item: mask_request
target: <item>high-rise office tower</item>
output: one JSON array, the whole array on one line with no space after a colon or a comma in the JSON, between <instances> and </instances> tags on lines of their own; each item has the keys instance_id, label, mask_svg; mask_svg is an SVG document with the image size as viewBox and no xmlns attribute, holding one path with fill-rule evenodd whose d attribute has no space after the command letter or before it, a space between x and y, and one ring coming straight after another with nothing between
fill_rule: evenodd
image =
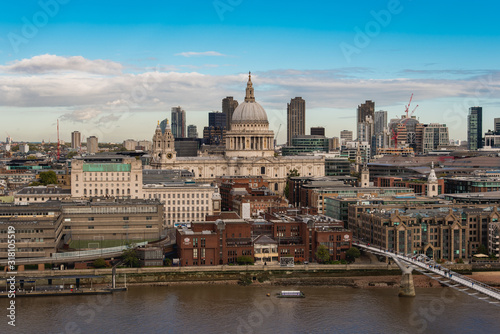
<instances>
[{"instance_id":1,"label":"high-rise office tower","mask_svg":"<svg viewBox=\"0 0 500 334\"><path fill-rule=\"evenodd\" d=\"M342 130L340 133L340 145L348 141L352 141L353 139L353 132L349 130Z\"/></svg>"},{"instance_id":2,"label":"high-rise office tower","mask_svg":"<svg viewBox=\"0 0 500 334\"><path fill-rule=\"evenodd\" d=\"M187 130L188 134L188 138L198 138L197 126L195 125L188 125Z\"/></svg>"},{"instance_id":3,"label":"high-rise office tower","mask_svg":"<svg viewBox=\"0 0 500 334\"><path fill-rule=\"evenodd\" d=\"M87 138L87 153L97 153L98 151L98 138L94 136L91 136Z\"/></svg>"},{"instance_id":4,"label":"high-rise office tower","mask_svg":"<svg viewBox=\"0 0 500 334\"><path fill-rule=\"evenodd\" d=\"M363 104L359 105L357 109L357 141L366 141L371 143L372 136L374 135L374 114L375 104L372 100L368 100Z\"/></svg>"},{"instance_id":5,"label":"high-rise office tower","mask_svg":"<svg viewBox=\"0 0 500 334\"><path fill-rule=\"evenodd\" d=\"M203 135L204 140L205 144L210 145L225 145L225 135L227 131L226 122L227 121L226 114L216 111L218 112L209 112L209 126L204 128Z\"/></svg>"},{"instance_id":6,"label":"high-rise office tower","mask_svg":"<svg viewBox=\"0 0 500 334\"><path fill-rule=\"evenodd\" d=\"M500 118L494 118L494 130L492 130L496 133L494 134L500 135Z\"/></svg>"},{"instance_id":7,"label":"high-rise office tower","mask_svg":"<svg viewBox=\"0 0 500 334\"><path fill-rule=\"evenodd\" d=\"M468 142L468 150L476 150L482 147L482 107L476 107L469 107L468 124L468 138L467 136Z\"/></svg>"},{"instance_id":8,"label":"high-rise office tower","mask_svg":"<svg viewBox=\"0 0 500 334\"><path fill-rule=\"evenodd\" d=\"M164 133L165 133L166 128L168 124L169 123L168 118L166 118L160 122L160 128L163 134Z\"/></svg>"},{"instance_id":9,"label":"high-rise office tower","mask_svg":"<svg viewBox=\"0 0 500 334\"><path fill-rule=\"evenodd\" d=\"M388 143L387 126L388 123L387 118L387 111L381 111L376 111L374 114L374 132L376 137L376 141L375 143L377 148L382 148L387 147Z\"/></svg>"},{"instance_id":10,"label":"high-rise office tower","mask_svg":"<svg viewBox=\"0 0 500 334\"><path fill-rule=\"evenodd\" d=\"M310 134L313 135L325 136L325 128L323 127L311 127L310 130Z\"/></svg>"},{"instance_id":11,"label":"high-rise office tower","mask_svg":"<svg viewBox=\"0 0 500 334\"><path fill-rule=\"evenodd\" d=\"M209 112L209 126L218 127L227 129L226 123L227 119L225 114L217 111L213 112Z\"/></svg>"},{"instance_id":12,"label":"high-rise office tower","mask_svg":"<svg viewBox=\"0 0 500 334\"><path fill-rule=\"evenodd\" d=\"M174 137L175 138L185 138L186 136L186 114L184 110L179 106L177 107L172 107L171 110L171 130Z\"/></svg>"},{"instance_id":13,"label":"high-rise office tower","mask_svg":"<svg viewBox=\"0 0 500 334\"><path fill-rule=\"evenodd\" d=\"M305 135L305 113L306 109L305 100L300 97L294 97L287 105L287 145L291 145L291 141L294 136Z\"/></svg>"},{"instance_id":14,"label":"high-rise office tower","mask_svg":"<svg viewBox=\"0 0 500 334\"><path fill-rule=\"evenodd\" d=\"M225 114L226 118L226 130L230 130L231 126L232 114L233 116L234 111L237 107L238 105L238 101L234 100L232 96L225 97L227 98L222 99L222 113Z\"/></svg>"},{"instance_id":15,"label":"high-rise office tower","mask_svg":"<svg viewBox=\"0 0 500 334\"><path fill-rule=\"evenodd\" d=\"M75 131L71 133L71 148L74 149L79 149L81 146L81 134L79 131Z\"/></svg>"}]
</instances>

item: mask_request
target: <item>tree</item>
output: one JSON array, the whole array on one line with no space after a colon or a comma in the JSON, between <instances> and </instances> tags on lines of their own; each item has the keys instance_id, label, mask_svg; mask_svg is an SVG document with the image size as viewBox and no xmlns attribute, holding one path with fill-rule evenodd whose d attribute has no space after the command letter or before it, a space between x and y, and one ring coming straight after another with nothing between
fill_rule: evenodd
<instances>
[{"instance_id":1,"label":"tree","mask_svg":"<svg viewBox=\"0 0 500 334\"><path fill-rule=\"evenodd\" d=\"M295 177L300 176L300 174L297 169L292 169L294 170L289 170L289 172L287 176L286 185L285 184L284 194L285 198L288 198L289 196L289 181L291 177Z\"/></svg>"},{"instance_id":2,"label":"tree","mask_svg":"<svg viewBox=\"0 0 500 334\"><path fill-rule=\"evenodd\" d=\"M69 152L66 157L67 159L71 159L75 156L78 155L78 152L74 151L70 152Z\"/></svg>"},{"instance_id":3,"label":"tree","mask_svg":"<svg viewBox=\"0 0 500 334\"><path fill-rule=\"evenodd\" d=\"M95 268L104 268L108 265L106 265L106 261L102 258L99 258L95 260L94 259L93 266Z\"/></svg>"},{"instance_id":4,"label":"tree","mask_svg":"<svg viewBox=\"0 0 500 334\"><path fill-rule=\"evenodd\" d=\"M57 185L58 183L57 178L57 174L53 171L47 171L45 172L41 172L39 176L40 182L41 184L47 186L45 185L53 184Z\"/></svg>"},{"instance_id":5,"label":"tree","mask_svg":"<svg viewBox=\"0 0 500 334\"><path fill-rule=\"evenodd\" d=\"M140 266L139 259L135 250L133 244L127 244L127 248L123 251L122 258L125 265L131 267L138 267Z\"/></svg>"},{"instance_id":6,"label":"tree","mask_svg":"<svg viewBox=\"0 0 500 334\"><path fill-rule=\"evenodd\" d=\"M359 249L355 247L350 247L346 252L346 257L349 262L354 262L355 260L355 258L359 258L360 257L360 253Z\"/></svg>"},{"instance_id":7,"label":"tree","mask_svg":"<svg viewBox=\"0 0 500 334\"><path fill-rule=\"evenodd\" d=\"M241 256L237 258L237 262L239 265L252 264L255 262L251 256Z\"/></svg>"},{"instance_id":8,"label":"tree","mask_svg":"<svg viewBox=\"0 0 500 334\"><path fill-rule=\"evenodd\" d=\"M329 251L327 247L323 245L321 245L317 248L316 255L315 253L317 261L321 263L324 263L330 260L330 256Z\"/></svg>"},{"instance_id":9,"label":"tree","mask_svg":"<svg viewBox=\"0 0 500 334\"><path fill-rule=\"evenodd\" d=\"M489 255L487 247L483 244L482 244L478 247L477 252L477 254L482 254Z\"/></svg>"}]
</instances>

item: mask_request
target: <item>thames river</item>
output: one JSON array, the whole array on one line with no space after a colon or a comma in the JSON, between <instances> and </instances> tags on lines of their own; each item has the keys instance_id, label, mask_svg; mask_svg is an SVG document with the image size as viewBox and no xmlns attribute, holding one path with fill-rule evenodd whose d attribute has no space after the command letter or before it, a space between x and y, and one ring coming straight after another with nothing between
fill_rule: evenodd
<instances>
[{"instance_id":1,"label":"thames river","mask_svg":"<svg viewBox=\"0 0 500 334\"><path fill-rule=\"evenodd\" d=\"M7 299L0 300L4 314L0 333L176 333L400 333L500 333L500 308L448 288L434 288L418 289L416 298L398 298L396 289L384 288L361 289L328 287L300 287L307 297L302 299L280 299L273 295L279 291L293 288L253 286L217 285L186 285L180 286L142 287L129 287L129 291L116 293L112 295L91 296L23 298L16 299L16 328L7 325L6 311Z\"/></svg>"}]
</instances>

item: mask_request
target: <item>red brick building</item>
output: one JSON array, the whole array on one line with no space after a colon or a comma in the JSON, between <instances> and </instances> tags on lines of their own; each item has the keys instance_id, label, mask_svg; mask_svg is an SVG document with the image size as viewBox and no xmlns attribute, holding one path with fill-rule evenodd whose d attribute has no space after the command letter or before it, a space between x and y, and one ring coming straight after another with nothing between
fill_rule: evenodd
<instances>
[{"instance_id":1,"label":"red brick building","mask_svg":"<svg viewBox=\"0 0 500 334\"><path fill-rule=\"evenodd\" d=\"M262 176L224 176L217 179L216 181L219 186L220 190L221 198L221 203L222 211L232 211L233 200L236 195L241 195L243 190L248 194L253 194L257 189L268 188L269 186L269 182L263 180Z\"/></svg>"},{"instance_id":2,"label":"red brick building","mask_svg":"<svg viewBox=\"0 0 500 334\"><path fill-rule=\"evenodd\" d=\"M243 219L226 219L209 222L193 222L190 229L184 228L177 229L177 243L179 260L182 266L199 265L214 265L236 263L239 256L249 256L253 258L253 246L251 236L251 225Z\"/></svg>"},{"instance_id":3,"label":"red brick building","mask_svg":"<svg viewBox=\"0 0 500 334\"><path fill-rule=\"evenodd\" d=\"M413 189L415 194L420 195L426 196L428 183L426 179L404 179L400 177L396 177L380 176L373 179L375 187L390 187L409 188ZM437 179L438 187L438 195L445 193L445 184L444 179Z\"/></svg>"},{"instance_id":4,"label":"red brick building","mask_svg":"<svg viewBox=\"0 0 500 334\"><path fill-rule=\"evenodd\" d=\"M328 248L331 260L340 260L345 259L345 253L352 245L352 232L343 229L343 222L324 217L319 218L314 216L305 215L273 214L265 214L266 219L255 221L235 218L235 212L219 214L219 219L215 220L216 216L210 217L210 221L192 223L190 228L177 228L177 240L178 254L181 266L230 264L236 263L239 256L249 256L256 259L277 263L281 257L293 257L295 262L316 261L316 252L319 246L323 245ZM261 240L264 235L270 248L274 253L268 258L261 255L262 250L267 251L261 242L253 243L257 240ZM224 219L226 215L231 218Z\"/></svg>"},{"instance_id":5,"label":"red brick building","mask_svg":"<svg viewBox=\"0 0 500 334\"><path fill-rule=\"evenodd\" d=\"M233 210L237 213L243 218L249 218L261 215L266 212L267 212L269 208L276 207L283 207L288 205L288 202L283 198L279 196L275 195L251 196L253 195L239 195L234 197L232 206Z\"/></svg>"}]
</instances>

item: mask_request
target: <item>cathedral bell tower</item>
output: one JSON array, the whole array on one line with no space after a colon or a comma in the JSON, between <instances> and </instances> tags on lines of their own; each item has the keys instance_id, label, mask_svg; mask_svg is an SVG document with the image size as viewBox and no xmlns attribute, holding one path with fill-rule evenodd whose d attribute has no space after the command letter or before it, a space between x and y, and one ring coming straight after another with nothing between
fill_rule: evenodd
<instances>
[{"instance_id":1,"label":"cathedral bell tower","mask_svg":"<svg viewBox=\"0 0 500 334\"><path fill-rule=\"evenodd\" d=\"M168 120L164 132L162 132L159 121L153 137L152 149L151 156L152 154L151 166L156 169L168 169L174 162L176 157L176 153L174 145L175 140L172 133Z\"/></svg>"},{"instance_id":2,"label":"cathedral bell tower","mask_svg":"<svg viewBox=\"0 0 500 334\"><path fill-rule=\"evenodd\" d=\"M430 173L428 177L427 188L427 197L434 197L438 196L438 180L434 170L434 164L432 161L431 169Z\"/></svg>"}]
</instances>

